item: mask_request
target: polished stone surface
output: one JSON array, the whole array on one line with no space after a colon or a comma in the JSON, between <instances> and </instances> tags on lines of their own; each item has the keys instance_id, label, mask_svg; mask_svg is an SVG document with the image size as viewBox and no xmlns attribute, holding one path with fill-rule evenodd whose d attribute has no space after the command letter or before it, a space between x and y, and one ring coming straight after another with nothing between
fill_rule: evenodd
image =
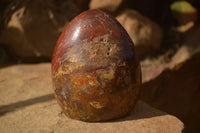
<instances>
[{"instance_id":1,"label":"polished stone surface","mask_svg":"<svg viewBox=\"0 0 200 133\"><path fill-rule=\"evenodd\" d=\"M132 41L124 29L115 18L100 10L89 10L82 13L73 19L64 30L59 38L53 54L52 65L52 75L54 86L55 95L58 102L66 115L72 118L87 121L102 121L120 117L125 115L132 110L136 102L139 93L141 82L141 74L139 61L135 53L135 49Z\"/></svg>"}]
</instances>

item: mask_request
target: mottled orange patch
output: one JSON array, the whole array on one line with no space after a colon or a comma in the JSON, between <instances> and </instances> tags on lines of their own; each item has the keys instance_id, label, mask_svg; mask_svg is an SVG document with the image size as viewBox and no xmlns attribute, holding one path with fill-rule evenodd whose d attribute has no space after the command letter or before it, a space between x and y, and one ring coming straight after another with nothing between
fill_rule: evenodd
<instances>
[{"instance_id":1,"label":"mottled orange patch","mask_svg":"<svg viewBox=\"0 0 200 133\"><path fill-rule=\"evenodd\" d=\"M88 86L88 78L87 77L79 76L77 78L77 84L82 85Z\"/></svg>"}]
</instances>

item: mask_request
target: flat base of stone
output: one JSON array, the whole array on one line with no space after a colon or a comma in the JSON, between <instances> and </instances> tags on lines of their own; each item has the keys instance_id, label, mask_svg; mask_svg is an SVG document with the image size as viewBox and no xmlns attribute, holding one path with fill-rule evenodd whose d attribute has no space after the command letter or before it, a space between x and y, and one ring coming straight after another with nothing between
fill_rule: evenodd
<instances>
[{"instance_id":1,"label":"flat base of stone","mask_svg":"<svg viewBox=\"0 0 200 133\"><path fill-rule=\"evenodd\" d=\"M42 133L77 133L82 132L86 133L97 132L103 133L105 132L114 133L118 133L122 132L131 133L181 133L183 129L184 125L180 120L175 117L165 113L153 108L141 101L138 102L133 110L130 114L125 117L118 119L110 121L104 122L95 122L89 123L71 119L67 117L62 113L60 108L55 99L53 93L51 81L50 64L45 62L45 64L29 65L17 65L5 68L0 68L0 133L23 133L27 132Z\"/></svg>"}]
</instances>

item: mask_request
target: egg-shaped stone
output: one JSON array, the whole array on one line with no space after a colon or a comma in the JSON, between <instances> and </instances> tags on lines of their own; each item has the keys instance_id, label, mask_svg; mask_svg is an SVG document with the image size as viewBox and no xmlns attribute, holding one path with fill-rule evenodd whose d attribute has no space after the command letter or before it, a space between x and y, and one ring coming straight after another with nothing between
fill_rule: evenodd
<instances>
[{"instance_id":1,"label":"egg-shaped stone","mask_svg":"<svg viewBox=\"0 0 200 133\"><path fill-rule=\"evenodd\" d=\"M52 76L55 96L64 113L71 118L86 121L103 121L120 117L125 115L132 110L138 97L141 84L141 74L139 61L136 55L134 44L125 30L114 17L100 10L88 10L75 17L65 28L58 40L53 54L52 65Z\"/></svg>"}]
</instances>

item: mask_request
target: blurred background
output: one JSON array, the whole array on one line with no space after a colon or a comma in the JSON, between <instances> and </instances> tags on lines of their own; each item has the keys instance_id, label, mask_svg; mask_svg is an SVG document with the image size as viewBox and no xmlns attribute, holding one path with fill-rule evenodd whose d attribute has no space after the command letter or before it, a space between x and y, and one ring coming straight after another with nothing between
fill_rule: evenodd
<instances>
[{"instance_id":1,"label":"blurred background","mask_svg":"<svg viewBox=\"0 0 200 133\"><path fill-rule=\"evenodd\" d=\"M177 0L94 0L0 0L0 69L16 64L23 64L47 62L51 62L52 55L57 39L66 25L76 16L83 11L90 9L100 9L114 16L123 26L126 29L134 43L141 62L143 82L142 91L140 99L156 108L178 117L185 125L184 133L200 133L200 43L200 0L189 0L185 1Z\"/></svg>"}]
</instances>

